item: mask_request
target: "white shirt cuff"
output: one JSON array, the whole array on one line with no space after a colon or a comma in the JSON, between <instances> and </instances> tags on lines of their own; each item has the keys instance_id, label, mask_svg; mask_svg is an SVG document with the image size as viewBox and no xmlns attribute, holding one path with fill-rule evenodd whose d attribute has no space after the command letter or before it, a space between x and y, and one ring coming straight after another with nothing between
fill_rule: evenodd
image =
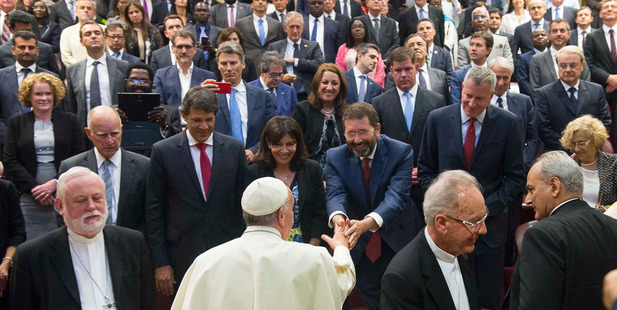
<instances>
[{"instance_id":1,"label":"white shirt cuff","mask_svg":"<svg viewBox=\"0 0 617 310\"><path fill-rule=\"evenodd\" d=\"M346 214L340 211L336 211L332 213L329 217L328 222L328 226L331 228L333 228L332 222L332 218L336 215L340 214L344 216L346 218L347 218Z\"/></svg>"},{"instance_id":2,"label":"white shirt cuff","mask_svg":"<svg viewBox=\"0 0 617 310\"><path fill-rule=\"evenodd\" d=\"M368 214L367 217L369 217L373 218L379 227L380 229L383 224L383 219L380 215L375 212L372 212ZM378 230L369 230L372 232L376 232Z\"/></svg>"}]
</instances>

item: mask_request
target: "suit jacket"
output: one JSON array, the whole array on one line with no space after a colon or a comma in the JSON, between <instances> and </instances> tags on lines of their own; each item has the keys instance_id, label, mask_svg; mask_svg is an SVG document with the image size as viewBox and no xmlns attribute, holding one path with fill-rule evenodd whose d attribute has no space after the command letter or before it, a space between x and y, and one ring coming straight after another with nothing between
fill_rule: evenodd
<instances>
[{"instance_id":1,"label":"suit jacket","mask_svg":"<svg viewBox=\"0 0 617 310\"><path fill-rule=\"evenodd\" d=\"M39 184L36 178L37 167L36 152L34 142L34 113L33 111L14 116L9 119L5 146L4 151L4 162L6 174L11 177L13 182L20 193L26 193ZM60 165L61 161L84 151L85 147L84 126L80 125L74 115L57 110L52 111L52 118L54 137L54 165L57 171Z\"/></svg>"},{"instance_id":2,"label":"suit jacket","mask_svg":"<svg viewBox=\"0 0 617 310\"><path fill-rule=\"evenodd\" d=\"M15 257L10 286L21 289L12 290L11 295L12 307L16 309L81 309L79 291L74 269L74 262L71 257L67 228L63 226L38 238L27 242L19 246ZM150 254L143 236L138 232L121 227L111 226L106 226L103 230L106 254L108 259L115 302L117 309L155 309L154 291L155 287ZM41 281L47 285L40 285Z\"/></svg>"},{"instance_id":3,"label":"suit jacket","mask_svg":"<svg viewBox=\"0 0 617 310\"><path fill-rule=\"evenodd\" d=\"M555 67L553 63L553 59L549 48L545 51L531 57L529 76L530 76L530 83L532 90L536 90L541 87L554 82L559 79L558 72L555 71ZM590 72L586 63L580 78L583 80L590 81Z\"/></svg>"},{"instance_id":4,"label":"suit jacket","mask_svg":"<svg viewBox=\"0 0 617 310\"><path fill-rule=\"evenodd\" d=\"M601 28L588 34L585 43L585 49L586 63L589 67L591 75L591 81L606 87L608 78L612 74L617 74L617 64L611 60L610 53L603 30ZM617 92L613 91L612 93L606 94L607 100L613 109L617 104Z\"/></svg>"},{"instance_id":5,"label":"suit jacket","mask_svg":"<svg viewBox=\"0 0 617 310\"><path fill-rule=\"evenodd\" d=\"M462 83L464 82L464 79L467 72L473 65L469 64L464 67L454 72L451 81L450 95L451 97L451 103L456 104L460 104L461 102Z\"/></svg>"},{"instance_id":6,"label":"suit jacket","mask_svg":"<svg viewBox=\"0 0 617 310\"><path fill-rule=\"evenodd\" d=\"M538 124L537 115L534 106L530 97L525 95L508 92L506 97L508 110L518 117L519 127L524 144L523 151L523 159L525 166L527 172L530 169L537 156L540 143L538 132Z\"/></svg>"},{"instance_id":7,"label":"suit jacket","mask_svg":"<svg viewBox=\"0 0 617 310\"><path fill-rule=\"evenodd\" d=\"M445 105L449 105L451 102L450 92L446 73L440 70L428 67L429 81L431 85L432 91L439 94L443 96L445 100ZM389 72L386 77L385 90L387 91L394 88L396 86L391 72ZM418 82L418 80L415 81Z\"/></svg>"},{"instance_id":8,"label":"suit jacket","mask_svg":"<svg viewBox=\"0 0 617 310\"><path fill-rule=\"evenodd\" d=\"M339 13L333 12L331 13L335 13L335 19L333 19L339 23L339 27L341 30L342 35L343 33L343 38L345 37L344 33L345 34L348 28L351 21L352 20L348 17ZM326 14L325 11L324 14Z\"/></svg>"},{"instance_id":9,"label":"suit jacket","mask_svg":"<svg viewBox=\"0 0 617 310\"><path fill-rule=\"evenodd\" d=\"M452 62L452 58L450 52L440 47L433 45L433 53L431 56L431 60L430 67L444 71L447 75L447 80L449 84L453 73L454 72Z\"/></svg>"},{"instance_id":10,"label":"suit jacket","mask_svg":"<svg viewBox=\"0 0 617 310\"><path fill-rule=\"evenodd\" d=\"M369 42L375 42L379 47L383 55L386 55L386 52L390 50L393 46L399 46L399 41L400 41L397 28L396 21L391 18L383 16L380 17L380 30L378 34L374 28L373 22L368 14L365 15L361 15L359 18L365 22L368 26L367 33L368 31Z\"/></svg>"},{"instance_id":11,"label":"suit jacket","mask_svg":"<svg viewBox=\"0 0 617 310\"><path fill-rule=\"evenodd\" d=\"M251 150L254 154L258 151L260 137L264 127L269 120L276 115L276 108L274 102L266 91L260 88L245 83L246 90L248 117L246 139L245 144L245 148ZM232 129L228 102L225 94L217 94L218 106L218 112L216 113L215 130L220 133L231 136L232 134Z\"/></svg>"},{"instance_id":12,"label":"suit jacket","mask_svg":"<svg viewBox=\"0 0 617 310\"><path fill-rule=\"evenodd\" d=\"M427 241L424 231L420 231L413 240L394 256L382 278L382 284L380 310L404 309L451 310L456 309L443 273L439 264ZM480 309L478 298L477 283L472 260L466 253L457 257L469 303L469 309Z\"/></svg>"},{"instance_id":13,"label":"suit jacket","mask_svg":"<svg viewBox=\"0 0 617 310\"><path fill-rule=\"evenodd\" d=\"M354 73L353 69L343 73L347 82L347 94L346 101L349 105L358 101L358 90ZM364 102L371 103L374 97L376 97L382 94L382 89L380 85L379 85L371 79L367 77L366 94L365 92Z\"/></svg>"},{"instance_id":14,"label":"suit jacket","mask_svg":"<svg viewBox=\"0 0 617 310\"><path fill-rule=\"evenodd\" d=\"M25 241L26 239L25 223L20 206L20 197L14 185L9 180L0 179L0 252L6 253L7 246L17 246ZM4 297L6 303L8 304L8 296ZM0 302L0 306L5 304Z\"/></svg>"},{"instance_id":15,"label":"suit jacket","mask_svg":"<svg viewBox=\"0 0 617 310\"><path fill-rule=\"evenodd\" d=\"M264 45L262 47L258 34L258 29L255 29L254 24L253 14L250 15L237 20L235 28L244 35L244 45L243 45L246 57L252 59L256 64L260 61L262 53L266 50L268 45L272 43L285 38L285 35L282 24L275 19L266 16L267 24L267 29L264 29L266 36Z\"/></svg>"},{"instance_id":16,"label":"suit jacket","mask_svg":"<svg viewBox=\"0 0 617 310\"><path fill-rule=\"evenodd\" d=\"M364 11L363 11L360 3L356 1L347 0L349 5L348 9L350 14L350 16L346 16L350 18L350 19L354 17L364 15ZM342 14L342 8L338 0L335 1L334 11L338 14Z\"/></svg>"},{"instance_id":17,"label":"suit jacket","mask_svg":"<svg viewBox=\"0 0 617 310\"><path fill-rule=\"evenodd\" d=\"M591 208L581 199L577 199L560 206L552 215L538 222L527 230L523 239L523 248L512 277L511 300L511 309L604 309L602 302L602 284L605 274L617 267L617 248L613 246L617 240L617 221ZM600 261L593 258L603 257Z\"/></svg>"},{"instance_id":18,"label":"suit jacket","mask_svg":"<svg viewBox=\"0 0 617 310\"><path fill-rule=\"evenodd\" d=\"M505 242L507 226L507 207L511 205L520 192L524 182L523 147L519 126L516 115L492 105L488 106L469 169L466 164L463 148L461 124L461 105L454 104L433 111L429 114L426 123L418 161L418 178L422 187L426 190L438 174L446 170L461 169L467 171L477 179L484 189L483 193L486 205L490 213L486 221L488 233L479 237L491 248L497 248Z\"/></svg>"},{"instance_id":19,"label":"suit jacket","mask_svg":"<svg viewBox=\"0 0 617 310\"><path fill-rule=\"evenodd\" d=\"M223 5L218 5L211 7L211 16L209 20L209 23L223 29L229 27L230 27L227 15L227 5L225 4ZM253 11L250 5L242 2L237 1L234 5L234 12L236 15L235 22L242 18L246 16L252 15Z\"/></svg>"},{"instance_id":20,"label":"suit jacket","mask_svg":"<svg viewBox=\"0 0 617 310\"><path fill-rule=\"evenodd\" d=\"M178 287L184 274L196 257L211 248L240 236L246 228L243 221L240 201L244 187L246 167L246 157L243 146L238 140L213 131L213 147L212 170L207 200L204 198L191 155L186 131L170 138L157 142L152 149L146 192L146 229L155 268L168 265L172 266Z\"/></svg>"},{"instance_id":21,"label":"suit jacket","mask_svg":"<svg viewBox=\"0 0 617 310\"><path fill-rule=\"evenodd\" d=\"M218 37L222 29L216 26L212 25L210 25L210 31L208 36L209 40L209 41L214 48L218 47L217 46L217 43ZM195 37L198 42L199 43L200 43L200 39L201 31L200 25L196 24L191 24L187 26L186 25L185 30L191 31ZM203 55L203 50L202 53Z\"/></svg>"},{"instance_id":22,"label":"suit jacket","mask_svg":"<svg viewBox=\"0 0 617 310\"><path fill-rule=\"evenodd\" d=\"M536 106L538 115L538 128L540 137L544 143L547 150L562 150L563 148L559 141L562 132L566 127L569 122L583 115L589 114L602 121L608 130L610 128L611 118L608 112L608 105L602 87L595 83L580 80L578 95L578 106L574 111L569 98L569 93L565 90L560 79L550 84L543 86L534 92L534 102Z\"/></svg>"},{"instance_id":23,"label":"suit jacket","mask_svg":"<svg viewBox=\"0 0 617 310\"><path fill-rule=\"evenodd\" d=\"M268 14L268 16L272 18L277 20L278 21L282 24L284 25L284 18L282 21L280 15L277 14L280 14L276 11L273 12ZM285 15L291 11L288 9L287 8L287 13L283 14ZM293 1L290 2L293 4Z\"/></svg>"},{"instance_id":24,"label":"suit jacket","mask_svg":"<svg viewBox=\"0 0 617 310\"><path fill-rule=\"evenodd\" d=\"M131 64L141 61L139 57L134 56L124 51L121 56L120 59L125 61Z\"/></svg>"},{"instance_id":25,"label":"suit jacket","mask_svg":"<svg viewBox=\"0 0 617 310\"><path fill-rule=\"evenodd\" d=\"M338 50L339 46L344 43L344 38L341 30L338 23L334 20L324 18L324 44L323 51L325 62L335 63L336 57ZM309 27L309 17L305 15L304 20L305 27L302 35L302 39L306 40L310 40L309 29L310 27L312 31L312 27L313 26Z\"/></svg>"},{"instance_id":26,"label":"suit jacket","mask_svg":"<svg viewBox=\"0 0 617 310\"><path fill-rule=\"evenodd\" d=\"M326 223L327 223L325 193L323 183L323 175L319 164L313 160L307 160L303 168L296 172L295 178L298 186L298 202L300 226L304 242L308 243L311 238L321 238L321 234L325 233ZM248 168L246 178L247 187L252 181L262 177L275 177L272 169L268 169L259 163L253 163Z\"/></svg>"},{"instance_id":27,"label":"suit jacket","mask_svg":"<svg viewBox=\"0 0 617 310\"><path fill-rule=\"evenodd\" d=\"M296 92L294 88L284 83L280 82L276 88L276 98L275 107L277 116L293 116L293 111L297 103L297 96ZM259 78L255 80L247 83L247 84L263 89L263 86Z\"/></svg>"},{"instance_id":28,"label":"suit jacket","mask_svg":"<svg viewBox=\"0 0 617 310\"><path fill-rule=\"evenodd\" d=\"M529 21L516 27L515 30L512 46L512 53L514 56L514 58L517 58L519 49L520 49L520 54L523 54L534 49L531 39L532 30L532 26L533 20ZM550 23L545 20L543 27L549 34L551 29L549 29Z\"/></svg>"},{"instance_id":29,"label":"suit jacket","mask_svg":"<svg viewBox=\"0 0 617 310\"><path fill-rule=\"evenodd\" d=\"M52 46L46 43L42 42L38 42L37 44L39 48L39 54L36 61L36 65L54 73L56 76L60 76L60 70L57 64L57 59L54 53ZM8 67L15 64L15 57L11 51L12 43L13 42L9 41L5 44L0 45L0 67L3 68Z\"/></svg>"},{"instance_id":30,"label":"suit jacket","mask_svg":"<svg viewBox=\"0 0 617 310\"><path fill-rule=\"evenodd\" d=\"M487 62L489 62L496 57L499 56L512 60L512 52L507 38L502 36L497 35L493 35L494 43L491 52L487 58ZM470 63L469 52L469 45L471 37L468 37L459 41L458 44L457 65L460 69Z\"/></svg>"},{"instance_id":31,"label":"suit jacket","mask_svg":"<svg viewBox=\"0 0 617 310\"><path fill-rule=\"evenodd\" d=\"M417 25L419 18L417 14L415 5L412 6L400 14L399 23L399 30L400 46L404 45L404 41L409 35L417 32ZM428 5L428 10L429 18L434 22L436 33L434 39L434 43L436 46L443 47L445 42L444 17L443 11L436 7Z\"/></svg>"},{"instance_id":32,"label":"suit jacket","mask_svg":"<svg viewBox=\"0 0 617 310\"><path fill-rule=\"evenodd\" d=\"M377 140L377 148L372 161L370 181L370 205L368 205L363 180L362 164L357 155L350 151L347 145L342 145L328 150L325 170L327 211L329 215L337 211L346 214L349 219L362 219L371 212L375 212L383 218L383 225L379 230L382 239L395 253L402 249L417 233L421 229L418 224L419 215L412 205L409 194L410 193L413 152L410 145L390 138L381 134ZM370 238L371 233L367 232L360 237L351 252L353 260L357 264L364 255L365 248Z\"/></svg>"},{"instance_id":33,"label":"suit jacket","mask_svg":"<svg viewBox=\"0 0 617 310\"><path fill-rule=\"evenodd\" d=\"M60 0L49 7L50 20L55 22L55 23L59 24L60 28L63 30L68 27L75 24L77 17L74 20L71 14L67 7L65 0Z\"/></svg>"},{"instance_id":34,"label":"suit jacket","mask_svg":"<svg viewBox=\"0 0 617 310\"><path fill-rule=\"evenodd\" d=\"M82 128L86 126L87 114L89 111L87 108L85 83L86 63L87 60L83 60L73 65L67 67L67 85L65 111L76 114ZM118 105L118 100L117 93L124 90L124 78L129 64L125 61L115 59L105 53L109 78L112 105Z\"/></svg>"},{"instance_id":35,"label":"suit jacket","mask_svg":"<svg viewBox=\"0 0 617 310\"><path fill-rule=\"evenodd\" d=\"M303 38L298 41L300 52L300 57L298 60L298 66L294 68L294 73L297 69L302 83L304 89L307 94L312 91L312 79L318 68L324 61L323 55L318 43ZM287 38L273 43L268 48L268 50L278 51L280 55L284 58L287 44Z\"/></svg>"},{"instance_id":36,"label":"suit jacket","mask_svg":"<svg viewBox=\"0 0 617 310\"><path fill-rule=\"evenodd\" d=\"M152 52L151 64L150 65L155 72L159 69L165 68L171 66L172 62L171 57L176 57L170 52L169 45L166 45ZM208 63L204 56L204 51L198 47L196 53L193 58L193 62L194 66L206 70L210 70Z\"/></svg>"},{"instance_id":37,"label":"suit jacket","mask_svg":"<svg viewBox=\"0 0 617 310\"><path fill-rule=\"evenodd\" d=\"M156 2L152 2L152 14L150 20L151 24L157 27L163 25L164 19L170 13L167 5L167 1L160 1Z\"/></svg>"},{"instance_id":38,"label":"suit jacket","mask_svg":"<svg viewBox=\"0 0 617 310\"><path fill-rule=\"evenodd\" d=\"M121 149L122 157L120 176L120 190L118 196L118 209L116 221L116 225L136 230L143 230L143 225L145 217L145 202L147 174L150 159L142 155ZM97 159L93 149L76 155L62 161L58 171L59 176L71 168L77 166L86 167L98 174Z\"/></svg>"},{"instance_id":39,"label":"suit jacket","mask_svg":"<svg viewBox=\"0 0 617 310\"><path fill-rule=\"evenodd\" d=\"M575 21L577 13L577 9L570 7L566 6L562 6L562 9L560 13L560 18L564 19L569 22L568 23L571 31L574 31L577 27L577 25ZM550 23L552 20L552 12L554 7L553 7L546 9L546 12L544 16L544 20L548 21Z\"/></svg>"},{"instance_id":40,"label":"suit jacket","mask_svg":"<svg viewBox=\"0 0 617 310\"><path fill-rule=\"evenodd\" d=\"M153 91L160 94L161 104L177 107L181 106L182 94L182 89L178 70L176 66L169 66L164 68L157 70L154 80L154 87ZM206 79L216 79L216 76L212 72L198 68L194 66L193 68L190 85L192 87L199 85Z\"/></svg>"},{"instance_id":41,"label":"suit jacket","mask_svg":"<svg viewBox=\"0 0 617 310\"><path fill-rule=\"evenodd\" d=\"M40 41L51 45L54 53L59 53L59 44L61 32L61 28L56 22L50 21L47 25L43 27L39 27Z\"/></svg>"},{"instance_id":42,"label":"suit jacket","mask_svg":"<svg viewBox=\"0 0 617 310\"><path fill-rule=\"evenodd\" d=\"M533 92L532 88L531 88L529 75L530 73L530 63L532 58L536 53L534 48L532 50L521 55L520 55L516 61L516 65L515 67L518 79L519 90L521 94L524 94L528 96L532 96Z\"/></svg>"}]
</instances>

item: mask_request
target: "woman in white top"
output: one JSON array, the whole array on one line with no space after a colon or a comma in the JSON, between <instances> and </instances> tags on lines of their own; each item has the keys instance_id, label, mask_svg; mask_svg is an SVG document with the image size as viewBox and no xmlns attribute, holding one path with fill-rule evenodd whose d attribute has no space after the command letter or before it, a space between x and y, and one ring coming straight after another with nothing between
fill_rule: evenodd
<instances>
[{"instance_id":1,"label":"woman in white top","mask_svg":"<svg viewBox=\"0 0 617 310\"><path fill-rule=\"evenodd\" d=\"M501 31L514 35L515 29L518 26L531 20L531 17L529 13L526 8L527 4L526 4L525 0L511 0L508 6L507 13L503 17L502 23L500 28L500 32Z\"/></svg>"}]
</instances>

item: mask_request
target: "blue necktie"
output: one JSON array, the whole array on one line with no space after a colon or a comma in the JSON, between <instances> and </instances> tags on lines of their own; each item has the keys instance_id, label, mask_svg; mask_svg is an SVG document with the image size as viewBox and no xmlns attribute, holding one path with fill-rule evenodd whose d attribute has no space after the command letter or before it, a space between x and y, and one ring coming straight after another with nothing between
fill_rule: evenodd
<instances>
[{"instance_id":1,"label":"blue necktie","mask_svg":"<svg viewBox=\"0 0 617 310\"><path fill-rule=\"evenodd\" d=\"M365 86L365 78L367 78L363 75L361 75L360 78L359 92L358 97L358 101L361 102L365 102L366 87Z\"/></svg>"},{"instance_id":2,"label":"blue necktie","mask_svg":"<svg viewBox=\"0 0 617 310\"><path fill-rule=\"evenodd\" d=\"M316 19L314 20L314 24L313 31L311 37L311 41L316 41L318 25L318 19Z\"/></svg>"},{"instance_id":3,"label":"blue necktie","mask_svg":"<svg viewBox=\"0 0 617 310\"><path fill-rule=\"evenodd\" d=\"M540 25L539 23L535 23L534 26L534 30L535 30L539 29Z\"/></svg>"},{"instance_id":4,"label":"blue necktie","mask_svg":"<svg viewBox=\"0 0 617 310\"><path fill-rule=\"evenodd\" d=\"M114 193L112 177L111 173L110 168L113 164L108 158L102 164L101 168L103 169L103 173L102 177L104 181L105 187L105 194L107 205L108 212L108 216L106 224L113 224L113 215Z\"/></svg>"},{"instance_id":5,"label":"blue necktie","mask_svg":"<svg viewBox=\"0 0 617 310\"><path fill-rule=\"evenodd\" d=\"M409 132L410 132L412 124L413 112L413 107L411 103L411 96L410 92L404 92L403 95L406 99L405 110L404 114L408 131Z\"/></svg>"},{"instance_id":6,"label":"blue necktie","mask_svg":"<svg viewBox=\"0 0 617 310\"><path fill-rule=\"evenodd\" d=\"M204 37L208 37L206 33L205 32L205 26L200 26L201 31L200 35L199 40L201 43L201 39Z\"/></svg>"},{"instance_id":7,"label":"blue necktie","mask_svg":"<svg viewBox=\"0 0 617 310\"><path fill-rule=\"evenodd\" d=\"M266 37L262 19L259 19L258 24L259 22L259 37L261 45L263 46L265 45L265 41Z\"/></svg>"},{"instance_id":8,"label":"blue necktie","mask_svg":"<svg viewBox=\"0 0 617 310\"><path fill-rule=\"evenodd\" d=\"M570 99L572 107L572 109L576 114L578 104L578 100L575 95L576 91L577 91L576 88L572 87L571 86L568 90L568 91L570 94Z\"/></svg>"},{"instance_id":9,"label":"blue necktie","mask_svg":"<svg viewBox=\"0 0 617 310\"><path fill-rule=\"evenodd\" d=\"M230 95L229 106L230 116L231 122L232 136L244 143L242 128L242 121L240 112L236 97L237 90L233 87Z\"/></svg>"},{"instance_id":10,"label":"blue necktie","mask_svg":"<svg viewBox=\"0 0 617 310\"><path fill-rule=\"evenodd\" d=\"M112 56L114 57L112 58L119 59L120 59L120 52L114 52Z\"/></svg>"},{"instance_id":11,"label":"blue necktie","mask_svg":"<svg viewBox=\"0 0 617 310\"><path fill-rule=\"evenodd\" d=\"M420 21L422 19L424 19L424 11L422 7L419 11L420 15L420 19L419 17Z\"/></svg>"},{"instance_id":12,"label":"blue necktie","mask_svg":"<svg viewBox=\"0 0 617 310\"><path fill-rule=\"evenodd\" d=\"M559 9L557 6L555 9L555 19L559 19L560 18L559 13Z\"/></svg>"},{"instance_id":13,"label":"blue necktie","mask_svg":"<svg viewBox=\"0 0 617 310\"><path fill-rule=\"evenodd\" d=\"M344 2L343 14L348 17L350 17L349 11L348 8L348 1L346 0L342 1Z\"/></svg>"}]
</instances>

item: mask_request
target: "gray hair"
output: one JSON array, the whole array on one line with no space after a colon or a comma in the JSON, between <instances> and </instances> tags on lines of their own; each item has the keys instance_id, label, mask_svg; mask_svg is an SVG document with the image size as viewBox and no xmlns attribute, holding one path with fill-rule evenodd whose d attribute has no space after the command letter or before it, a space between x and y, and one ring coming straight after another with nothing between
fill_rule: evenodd
<instances>
[{"instance_id":1,"label":"gray hair","mask_svg":"<svg viewBox=\"0 0 617 310\"><path fill-rule=\"evenodd\" d=\"M494 65L497 65L508 70L511 74L514 72L514 66L513 61L510 60L501 56L497 56L497 57L493 59L488 63L488 67L492 70Z\"/></svg>"},{"instance_id":2,"label":"gray hair","mask_svg":"<svg viewBox=\"0 0 617 310\"><path fill-rule=\"evenodd\" d=\"M475 8L472 12L472 18L476 13L480 12L484 13L487 17L488 19L489 15L489 11L483 6L482 6Z\"/></svg>"},{"instance_id":3,"label":"gray hair","mask_svg":"<svg viewBox=\"0 0 617 310\"><path fill-rule=\"evenodd\" d=\"M373 49L380 53L380 49L376 44L370 43L363 43L359 45L358 48L357 54L361 54L364 55L368 53L370 49Z\"/></svg>"},{"instance_id":4,"label":"gray hair","mask_svg":"<svg viewBox=\"0 0 617 310\"><path fill-rule=\"evenodd\" d=\"M218 61L219 55L222 53L231 54L235 54L239 56L241 61L244 62L245 60L245 55L242 47L239 43L231 41L227 41L218 45L217 54L216 52L217 63Z\"/></svg>"},{"instance_id":5,"label":"gray hair","mask_svg":"<svg viewBox=\"0 0 617 310\"><path fill-rule=\"evenodd\" d=\"M556 60L558 64L559 62L559 58L563 53L563 55L568 54L574 54L578 55L582 64L585 60L585 56L583 50L579 47L575 45L568 45L559 50L556 56Z\"/></svg>"},{"instance_id":6,"label":"gray hair","mask_svg":"<svg viewBox=\"0 0 617 310\"><path fill-rule=\"evenodd\" d=\"M284 25L288 25L291 20L298 19L301 21L302 26L304 26L304 20L303 16L300 13L293 11L286 13L284 20Z\"/></svg>"},{"instance_id":7,"label":"gray hair","mask_svg":"<svg viewBox=\"0 0 617 310\"><path fill-rule=\"evenodd\" d=\"M95 177L104 187L104 182L99 175L87 168L79 166L75 166L70 169L62 174L58 179L57 184L57 198L64 202L64 198L66 193L66 187L68 182L73 179L84 176L90 176Z\"/></svg>"},{"instance_id":8,"label":"gray hair","mask_svg":"<svg viewBox=\"0 0 617 310\"><path fill-rule=\"evenodd\" d=\"M191 109L201 110L207 113L212 113L216 114L218 110L218 102L215 93L207 88L200 85L197 85L189 89L184 98L181 105L179 107L179 111L183 113L187 116L189 115Z\"/></svg>"},{"instance_id":9,"label":"gray hair","mask_svg":"<svg viewBox=\"0 0 617 310\"><path fill-rule=\"evenodd\" d=\"M260 73L263 72L268 72L271 66L273 65L277 66L281 66L283 69L287 66L285 62L278 52L274 51L269 51L264 53L263 53L259 63L258 66Z\"/></svg>"},{"instance_id":10,"label":"gray hair","mask_svg":"<svg viewBox=\"0 0 617 310\"><path fill-rule=\"evenodd\" d=\"M536 164L540 164L540 170L542 174L541 179L543 179L545 183L549 183L550 178L556 177L562 183L566 192L578 195L582 197L583 191L583 176L579 165L569 156L563 151L550 151L542 155L536 160Z\"/></svg>"},{"instance_id":11,"label":"gray hair","mask_svg":"<svg viewBox=\"0 0 617 310\"><path fill-rule=\"evenodd\" d=\"M489 83L490 87L490 92L493 92L495 90L496 82L496 75L489 68L485 67L478 66L474 66L469 69L465 76L464 81L470 80L473 84L478 85L485 83Z\"/></svg>"},{"instance_id":12,"label":"gray hair","mask_svg":"<svg viewBox=\"0 0 617 310\"><path fill-rule=\"evenodd\" d=\"M96 1L90 0L77 0L75 3L75 8L77 7L77 3L87 1L93 4L93 7L96 12L96 9L97 5Z\"/></svg>"},{"instance_id":13,"label":"gray hair","mask_svg":"<svg viewBox=\"0 0 617 310\"><path fill-rule=\"evenodd\" d=\"M459 195L460 189L472 187L476 188L482 192L481 186L475 177L463 170L449 170L441 173L432 183L426 192L423 205L424 215L426 225L430 226L434 226L435 217L439 214L450 213L454 210L458 210L459 206Z\"/></svg>"}]
</instances>

